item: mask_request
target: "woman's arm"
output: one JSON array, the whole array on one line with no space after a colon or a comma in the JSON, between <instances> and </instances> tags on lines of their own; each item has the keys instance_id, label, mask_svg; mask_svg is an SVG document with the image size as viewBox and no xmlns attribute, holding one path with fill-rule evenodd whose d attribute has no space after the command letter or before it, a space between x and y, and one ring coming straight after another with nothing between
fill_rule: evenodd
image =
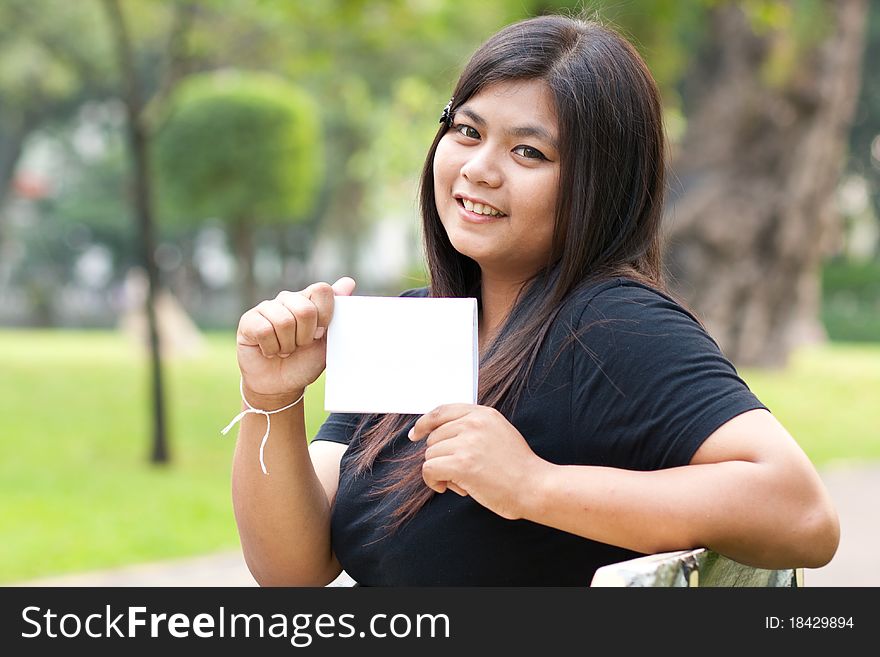
<instances>
[{"instance_id":1,"label":"woman's arm","mask_svg":"<svg viewBox=\"0 0 880 657\"><path fill-rule=\"evenodd\" d=\"M265 431L265 416L247 415L243 418L233 461L232 482L233 505L244 556L250 570L259 584L265 586L324 586L333 580L342 570L330 547L330 512L338 483L340 458L347 446L319 440L309 448L307 444L302 403L290 409L272 416L272 439L265 444L265 461L269 466L269 475L263 474L259 462L259 446Z\"/></svg>"},{"instance_id":2,"label":"woman's arm","mask_svg":"<svg viewBox=\"0 0 880 657\"><path fill-rule=\"evenodd\" d=\"M543 461L536 473L535 494L522 498L522 517L593 539L647 553L705 546L743 563L761 568L820 567L831 561L839 542L839 522L832 503L812 464L783 426L766 410L752 410L730 420L708 437L687 466L647 472L588 466L559 466Z\"/></svg>"},{"instance_id":3,"label":"woman's arm","mask_svg":"<svg viewBox=\"0 0 880 657\"><path fill-rule=\"evenodd\" d=\"M705 546L743 563L762 568L818 567L828 563L835 553L839 537L838 518L823 485L807 457L776 419L763 409L744 412L724 424L705 440L688 466L642 472L608 467L551 464L534 454L519 432L499 412L487 407L458 404L439 407L418 420L410 437L416 441L427 438L423 477L428 486L441 494L448 490L470 497L507 519L522 518L605 543L647 553Z\"/></svg>"},{"instance_id":4,"label":"woman's arm","mask_svg":"<svg viewBox=\"0 0 880 657\"><path fill-rule=\"evenodd\" d=\"M258 460L268 417L249 414L243 416L233 463L232 482L233 505L244 555L252 574L261 585L324 586L342 571L330 545L330 511L338 482L339 462L344 446L308 448L304 420L303 404L293 402L302 398L303 390L320 376L326 365L326 329L331 321L335 295L350 295L356 286L352 279L344 276L331 286L325 283L316 283L299 292L281 291L275 299L262 302L242 315L236 336L238 362L241 373L242 394L253 407L268 411L291 407L271 415L272 440L267 443L263 460L271 468L267 476Z\"/></svg>"}]
</instances>

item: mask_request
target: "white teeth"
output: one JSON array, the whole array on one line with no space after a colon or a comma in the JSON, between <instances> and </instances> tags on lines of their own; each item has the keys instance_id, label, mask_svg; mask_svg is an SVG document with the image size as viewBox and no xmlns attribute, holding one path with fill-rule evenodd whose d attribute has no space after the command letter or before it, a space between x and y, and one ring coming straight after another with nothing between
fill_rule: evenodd
<instances>
[{"instance_id":1,"label":"white teeth","mask_svg":"<svg viewBox=\"0 0 880 657\"><path fill-rule=\"evenodd\" d=\"M504 214L491 206L480 203L475 203L467 199L462 199L462 203L466 209L475 213L492 216L500 216Z\"/></svg>"}]
</instances>

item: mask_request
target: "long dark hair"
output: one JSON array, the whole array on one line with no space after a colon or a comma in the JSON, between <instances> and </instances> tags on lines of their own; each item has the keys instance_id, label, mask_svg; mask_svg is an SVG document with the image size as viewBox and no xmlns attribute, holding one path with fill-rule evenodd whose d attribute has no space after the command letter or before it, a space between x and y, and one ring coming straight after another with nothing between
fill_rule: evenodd
<instances>
[{"instance_id":1,"label":"long dark hair","mask_svg":"<svg viewBox=\"0 0 880 657\"><path fill-rule=\"evenodd\" d=\"M560 16L542 16L518 22L499 31L477 50L462 73L453 93L452 112L487 86L501 81L541 79L548 85L558 117L560 172L551 256L547 264L524 285L510 313L486 353L481 356L478 403L496 408L509 419L522 393L548 331L567 298L580 288L609 277L625 276L664 291L661 261L660 227L665 184L665 142L659 91L646 65L633 46L612 29L595 22ZM438 143L449 128L442 124L428 152L421 177L420 204L431 297L479 297L481 274L478 263L454 250L440 221L434 198L433 162ZM392 474L373 488L375 496L396 495L399 499L388 531L394 531L414 515L434 494L421 480L424 441L410 445L394 448ZM351 446L355 477L371 469L378 455L415 421L414 415L365 416Z\"/></svg>"}]
</instances>

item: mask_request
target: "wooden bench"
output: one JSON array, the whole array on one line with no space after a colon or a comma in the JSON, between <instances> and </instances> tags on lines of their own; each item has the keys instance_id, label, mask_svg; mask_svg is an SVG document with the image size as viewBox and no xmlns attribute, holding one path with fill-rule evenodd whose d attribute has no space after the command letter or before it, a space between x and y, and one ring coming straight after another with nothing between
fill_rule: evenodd
<instances>
[{"instance_id":1,"label":"wooden bench","mask_svg":"<svg viewBox=\"0 0 880 657\"><path fill-rule=\"evenodd\" d=\"M591 582L590 587L804 587L803 569L768 570L756 568L739 563L711 550L701 548L695 549L654 554L608 565L597 569Z\"/></svg>"}]
</instances>

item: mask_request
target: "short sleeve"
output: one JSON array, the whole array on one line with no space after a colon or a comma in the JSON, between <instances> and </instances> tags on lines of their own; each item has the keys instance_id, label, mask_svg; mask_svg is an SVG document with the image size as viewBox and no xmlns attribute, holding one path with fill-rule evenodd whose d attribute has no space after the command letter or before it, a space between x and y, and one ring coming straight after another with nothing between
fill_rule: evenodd
<instances>
[{"instance_id":1,"label":"short sleeve","mask_svg":"<svg viewBox=\"0 0 880 657\"><path fill-rule=\"evenodd\" d=\"M604 290L591 300L580 316L572 363L572 423L578 445L586 462L643 470L650 470L686 465L706 438L727 421L746 411L765 407L751 391L705 329L681 306L664 295L639 285L618 285Z\"/></svg>"},{"instance_id":2,"label":"short sleeve","mask_svg":"<svg viewBox=\"0 0 880 657\"><path fill-rule=\"evenodd\" d=\"M362 414L344 413L331 413L321 426L312 441L324 440L348 445L350 442L362 418Z\"/></svg>"}]
</instances>

